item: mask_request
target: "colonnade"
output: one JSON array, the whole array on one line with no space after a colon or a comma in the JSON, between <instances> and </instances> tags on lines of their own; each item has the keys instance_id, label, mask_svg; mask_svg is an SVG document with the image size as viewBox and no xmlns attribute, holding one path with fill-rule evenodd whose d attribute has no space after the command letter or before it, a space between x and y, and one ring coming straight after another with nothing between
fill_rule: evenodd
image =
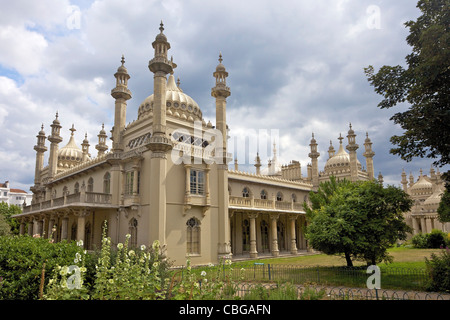
<instances>
[{"instance_id":1,"label":"colonnade","mask_svg":"<svg viewBox=\"0 0 450 320\"><path fill-rule=\"evenodd\" d=\"M262 252L268 247L270 248L270 254L275 257L279 255L281 249L297 255L298 251L297 242L302 243L302 247L306 250L306 242L301 233L304 223L304 215L299 214L279 213L261 213L249 211L243 212L231 212L231 234L233 254L244 254L248 253L251 259L259 257L258 246ZM248 248L244 248L247 244L246 236L249 234L249 244ZM282 224L287 221L287 225Z\"/></svg>"}]
</instances>

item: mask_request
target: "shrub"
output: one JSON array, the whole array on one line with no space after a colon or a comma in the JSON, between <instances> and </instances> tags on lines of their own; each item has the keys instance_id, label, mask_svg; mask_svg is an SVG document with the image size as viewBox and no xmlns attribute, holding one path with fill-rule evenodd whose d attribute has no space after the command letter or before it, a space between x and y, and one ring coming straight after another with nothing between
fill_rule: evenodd
<instances>
[{"instance_id":1,"label":"shrub","mask_svg":"<svg viewBox=\"0 0 450 320\"><path fill-rule=\"evenodd\" d=\"M431 233L427 234L428 238L427 239L427 244L429 248L438 248L445 247L446 245L446 239L447 235L443 231L436 229L432 229Z\"/></svg>"},{"instance_id":2,"label":"shrub","mask_svg":"<svg viewBox=\"0 0 450 320\"><path fill-rule=\"evenodd\" d=\"M77 246L75 242L68 242L52 243L47 239L36 237L27 236L6 236L0 237L0 275L1 279L0 292L0 300L24 300L39 299L42 271L44 268L44 275L48 275L57 265L68 265L72 264L76 253L81 254L84 250ZM44 283L48 283L48 276Z\"/></svg>"},{"instance_id":3,"label":"shrub","mask_svg":"<svg viewBox=\"0 0 450 320\"><path fill-rule=\"evenodd\" d=\"M415 235L414 235L411 240L412 244L415 248L427 248L427 235L425 234L420 233Z\"/></svg>"},{"instance_id":4,"label":"shrub","mask_svg":"<svg viewBox=\"0 0 450 320\"><path fill-rule=\"evenodd\" d=\"M450 293L450 251L447 247L446 249L442 251L440 255L432 254L430 259L425 258L427 270L430 276L430 280L426 289L430 291L434 291L445 292Z\"/></svg>"},{"instance_id":5,"label":"shrub","mask_svg":"<svg viewBox=\"0 0 450 320\"><path fill-rule=\"evenodd\" d=\"M440 248L444 247L448 245L448 235L444 232L440 230L436 229L432 229L431 233L423 234L421 234L421 233L414 236L411 240L414 247L419 248Z\"/></svg>"}]
</instances>

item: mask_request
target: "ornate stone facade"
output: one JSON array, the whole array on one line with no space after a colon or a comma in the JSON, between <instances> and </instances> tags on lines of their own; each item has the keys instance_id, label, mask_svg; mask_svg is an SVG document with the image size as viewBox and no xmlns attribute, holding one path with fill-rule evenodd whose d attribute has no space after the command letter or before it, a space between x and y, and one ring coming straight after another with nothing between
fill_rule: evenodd
<instances>
[{"instance_id":1,"label":"ornate stone facade","mask_svg":"<svg viewBox=\"0 0 450 320\"><path fill-rule=\"evenodd\" d=\"M341 137L339 150L336 155L330 148L328 161L324 171L319 172L317 144L313 136L311 143L311 164L307 167L308 176L302 177L300 163L296 161L280 166L275 154L270 168L262 170L259 155L255 164L256 173L241 172L236 164L235 170L227 169L232 155L228 152L226 108L231 91L226 82L228 76L221 54L217 66L212 75L216 83L210 92L216 106L215 125L205 121L199 105L181 89L174 76L176 65L168 56L170 46L161 23L160 32L153 43L154 55L148 66L154 77L153 93L139 104L137 119L126 126L127 101L133 96L127 84L130 79L123 57L115 75L116 85L110 92L114 100L114 125L111 131L112 149L108 151L104 124L99 132L96 157L89 154L89 142L85 136L80 150L75 141L75 128L70 129L72 134L66 146L59 150L61 125L57 115L51 126L51 135L46 138L43 126L37 137L35 181L32 187L33 201L17 218L21 221L21 233L38 234L56 239L83 240L87 250L101 245L102 225L107 222L107 234L114 243L124 242L126 234L131 234L131 245L149 245L158 239L167 255L176 264L184 264L188 255L193 264L217 263L221 257L255 258L262 255L297 254L308 249L303 234L306 221L302 203L308 200L308 193L332 175L353 180L374 178L371 143L367 136L365 143L367 171L363 170L356 156L358 146L351 125L348 134L348 154L344 149ZM45 139L50 140L49 166L44 166Z\"/></svg>"}]
</instances>

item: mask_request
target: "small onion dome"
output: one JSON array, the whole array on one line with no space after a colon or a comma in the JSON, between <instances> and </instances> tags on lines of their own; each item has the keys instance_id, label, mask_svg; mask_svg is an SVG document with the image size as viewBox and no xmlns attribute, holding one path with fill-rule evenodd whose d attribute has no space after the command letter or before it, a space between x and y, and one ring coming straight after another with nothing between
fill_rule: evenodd
<instances>
[{"instance_id":1,"label":"small onion dome","mask_svg":"<svg viewBox=\"0 0 450 320\"><path fill-rule=\"evenodd\" d=\"M76 130L72 125L71 132L72 130L71 136L67 145L62 148L58 151L58 167L61 169L66 169L78 164L82 162L83 157L83 153L81 149L77 145L74 138L74 132Z\"/></svg>"}]
</instances>

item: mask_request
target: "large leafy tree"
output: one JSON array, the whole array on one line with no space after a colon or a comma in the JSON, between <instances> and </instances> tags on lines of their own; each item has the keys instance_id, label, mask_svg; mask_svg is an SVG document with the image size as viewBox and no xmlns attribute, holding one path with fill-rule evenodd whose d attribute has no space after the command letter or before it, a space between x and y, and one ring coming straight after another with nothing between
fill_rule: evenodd
<instances>
[{"instance_id":1,"label":"large leafy tree","mask_svg":"<svg viewBox=\"0 0 450 320\"><path fill-rule=\"evenodd\" d=\"M406 239L406 234L412 230L405 223L403 213L410 210L413 202L406 193L399 188L389 186L385 188L375 181L351 182L344 180L337 183L333 176L331 181L321 184L317 193L310 193L311 206L305 205L308 224L306 231L306 237L314 249L319 250L327 254L344 254L348 266L353 266L353 259L365 260L368 264L374 264L384 261L391 261L390 257L386 250L398 240Z\"/></svg>"},{"instance_id":2,"label":"large leafy tree","mask_svg":"<svg viewBox=\"0 0 450 320\"><path fill-rule=\"evenodd\" d=\"M4 217L3 222L3 223L7 223L9 225L10 229L7 233L11 233L16 235L19 234L19 222L14 218L12 218L12 216L18 214L22 213L22 212L21 208L15 205L9 205L5 202L1 202L0 205L0 216ZM7 230L7 228L4 224L4 229Z\"/></svg>"},{"instance_id":3,"label":"large leafy tree","mask_svg":"<svg viewBox=\"0 0 450 320\"><path fill-rule=\"evenodd\" d=\"M450 16L450 0L419 0L417 6L422 14L414 21L405 22L405 26L409 28L409 34L406 39L407 43L412 47L412 52L405 58L407 66L383 66L376 73L372 65L364 69L370 83L378 94L385 98L378 105L381 109L394 107L405 102L410 105L407 111L395 113L391 119L405 130L403 135L391 137L391 142L396 146L389 151L407 161L411 161L413 157L425 157L437 159L433 164L437 166L443 166L450 163ZM446 179L450 179L450 171L445 174Z\"/></svg>"}]
</instances>

